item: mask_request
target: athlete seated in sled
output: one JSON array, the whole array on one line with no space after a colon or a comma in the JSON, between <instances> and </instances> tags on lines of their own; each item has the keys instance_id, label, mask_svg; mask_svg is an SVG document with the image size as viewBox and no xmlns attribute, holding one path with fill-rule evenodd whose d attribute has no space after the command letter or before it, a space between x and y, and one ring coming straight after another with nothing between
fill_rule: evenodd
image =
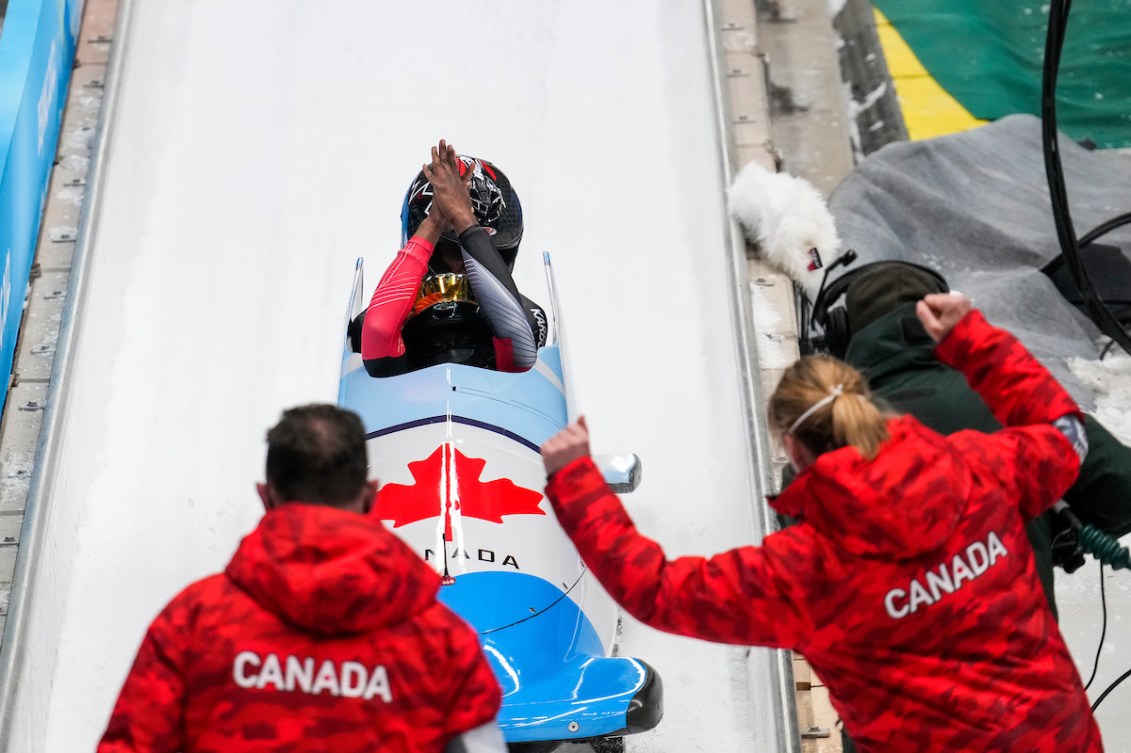
<instances>
[{"instance_id":1,"label":"athlete seated in sled","mask_svg":"<svg viewBox=\"0 0 1131 753\"><path fill-rule=\"evenodd\" d=\"M384 274L360 323L353 323L366 371L372 376L391 376L442 363L456 363L511 372L528 370L536 360L538 347L545 344L547 330L544 310L520 294L511 275L523 230L520 202L504 173L487 161L458 154L442 139L408 190L402 210L402 221L406 242Z\"/></svg>"}]
</instances>

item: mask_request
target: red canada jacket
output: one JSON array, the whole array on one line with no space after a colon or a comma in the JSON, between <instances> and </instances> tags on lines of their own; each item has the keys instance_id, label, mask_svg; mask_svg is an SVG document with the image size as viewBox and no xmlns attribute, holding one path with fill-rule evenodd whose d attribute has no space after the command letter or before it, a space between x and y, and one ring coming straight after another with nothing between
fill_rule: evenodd
<instances>
[{"instance_id":1,"label":"red canada jacket","mask_svg":"<svg viewBox=\"0 0 1131 753\"><path fill-rule=\"evenodd\" d=\"M962 370L1007 428L991 436L967 430L944 438L907 415L888 421L891 438L871 462L849 447L823 454L773 502L778 510L801 519L801 524L765 537L762 546L745 546L711 558L685 557L668 562L660 546L640 534L589 458L574 461L550 478L547 492L559 519L588 564L611 595L639 620L659 629L713 641L796 649L804 655L828 687L834 705L860 751L909 751L1066 753L1102 751L1100 736L1078 674L1041 590L1023 523L1057 500L1075 478L1079 462L1071 443L1049 422L1079 410L1070 397L1009 333L989 326L976 310L967 315L937 349L940 359Z\"/></svg>"},{"instance_id":2,"label":"red canada jacket","mask_svg":"<svg viewBox=\"0 0 1131 753\"><path fill-rule=\"evenodd\" d=\"M225 572L203 579L181 592L153 622L142 644L98 749L99 753L221 753L302 751L440 753L451 738L494 719L500 705L501 691L471 628L436 599L439 577L375 518L324 506L290 503L267 513L255 531L244 538Z\"/></svg>"}]
</instances>

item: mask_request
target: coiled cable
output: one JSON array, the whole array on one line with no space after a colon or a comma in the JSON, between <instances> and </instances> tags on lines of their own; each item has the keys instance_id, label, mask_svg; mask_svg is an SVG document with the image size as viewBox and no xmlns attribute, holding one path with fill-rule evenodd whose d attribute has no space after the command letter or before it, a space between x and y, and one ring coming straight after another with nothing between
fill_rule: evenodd
<instances>
[{"instance_id":1,"label":"coiled cable","mask_svg":"<svg viewBox=\"0 0 1131 753\"><path fill-rule=\"evenodd\" d=\"M1078 546L1083 551L1092 555L1101 563L1101 597L1103 594L1102 567L1105 563L1115 569L1131 569L1131 553L1112 536L1090 525L1083 524L1075 515L1065 501L1061 500L1054 505L1054 511L1065 519L1076 533ZM1106 697L1131 675L1131 668L1120 676L1103 690L1091 707L1093 713ZM1104 628L1092 673L1085 690L1089 687L1095 678L1106 629L1106 598L1104 604Z\"/></svg>"},{"instance_id":2,"label":"coiled cable","mask_svg":"<svg viewBox=\"0 0 1131 753\"><path fill-rule=\"evenodd\" d=\"M1089 524L1085 524L1077 518L1065 501L1061 500L1054 505L1054 511L1065 519L1076 534L1077 544L1083 552L1093 555L1098 561L1115 569L1131 569L1131 552L1119 543L1117 539Z\"/></svg>"}]
</instances>

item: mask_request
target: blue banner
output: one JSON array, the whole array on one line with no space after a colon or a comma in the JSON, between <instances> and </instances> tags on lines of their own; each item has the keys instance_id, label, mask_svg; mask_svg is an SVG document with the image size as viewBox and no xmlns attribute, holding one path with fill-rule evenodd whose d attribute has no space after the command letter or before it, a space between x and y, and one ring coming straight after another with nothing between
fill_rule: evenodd
<instances>
[{"instance_id":1,"label":"blue banner","mask_svg":"<svg viewBox=\"0 0 1131 753\"><path fill-rule=\"evenodd\" d=\"M73 60L83 0L9 0L0 37L0 269L0 396L6 397L24 301L58 137Z\"/></svg>"}]
</instances>

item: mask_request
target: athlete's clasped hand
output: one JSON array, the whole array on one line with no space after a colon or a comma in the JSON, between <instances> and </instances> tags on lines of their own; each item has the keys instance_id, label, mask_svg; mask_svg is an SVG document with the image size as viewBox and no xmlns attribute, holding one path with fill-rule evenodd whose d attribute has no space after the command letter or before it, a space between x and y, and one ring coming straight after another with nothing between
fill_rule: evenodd
<instances>
[{"instance_id":1,"label":"athlete's clasped hand","mask_svg":"<svg viewBox=\"0 0 1131 753\"><path fill-rule=\"evenodd\" d=\"M431 149L431 162L423 164L423 171L433 190L433 209L440 212L450 226L441 229L446 231L449 229L458 234L469 227L477 224L468 191L468 186L473 174L469 168L462 177L459 170L461 162L454 147L441 138L437 147Z\"/></svg>"}]
</instances>

